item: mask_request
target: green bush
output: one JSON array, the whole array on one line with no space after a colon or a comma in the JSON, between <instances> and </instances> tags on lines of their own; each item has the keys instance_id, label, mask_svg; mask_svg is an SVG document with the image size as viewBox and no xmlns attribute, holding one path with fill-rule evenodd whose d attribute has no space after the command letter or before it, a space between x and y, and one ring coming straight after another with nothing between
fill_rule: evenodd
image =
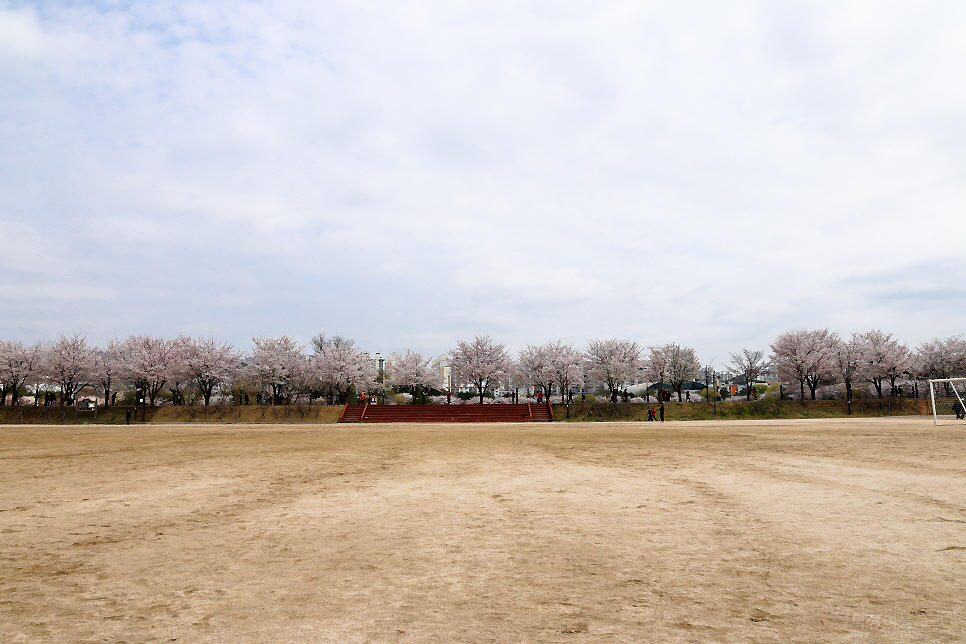
<instances>
[{"instance_id":1,"label":"green bush","mask_svg":"<svg viewBox=\"0 0 966 644\"><path fill-rule=\"evenodd\" d=\"M479 399L479 392L457 392L457 397L464 401L477 400ZM485 398L493 399L495 396L491 391L487 390L484 394Z\"/></svg>"}]
</instances>

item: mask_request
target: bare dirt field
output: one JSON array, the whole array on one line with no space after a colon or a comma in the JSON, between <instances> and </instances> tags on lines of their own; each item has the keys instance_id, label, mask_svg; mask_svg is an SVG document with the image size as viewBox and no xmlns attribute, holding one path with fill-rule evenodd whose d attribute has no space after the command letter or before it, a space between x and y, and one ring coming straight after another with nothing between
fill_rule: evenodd
<instances>
[{"instance_id":1,"label":"bare dirt field","mask_svg":"<svg viewBox=\"0 0 966 644\"><path fill-rule=\"evenodd\" d=\"M914 419L483 425L180 425L128 427L0 426L0 643L69 643L436 642L966 642L966 429Z\"/></svg>"}]
</instances>

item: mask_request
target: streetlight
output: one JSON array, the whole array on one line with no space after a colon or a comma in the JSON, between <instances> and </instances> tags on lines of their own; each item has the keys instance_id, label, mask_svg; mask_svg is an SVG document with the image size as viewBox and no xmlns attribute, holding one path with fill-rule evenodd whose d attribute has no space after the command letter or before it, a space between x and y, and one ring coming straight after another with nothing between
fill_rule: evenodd
<instances>
[{"instance_id":1,"label":"streetlight","mask_svg":"<svg viewBox=\"0 0 966 644\"><path fill-rule=\"evenodd\" d=\"M713 372L712 376L714 384L714 392L712 396L713 402L713 414L717 415L716 414L716 405L717 399L719 392L718 372Z\"/></svg>"}]
</instances>

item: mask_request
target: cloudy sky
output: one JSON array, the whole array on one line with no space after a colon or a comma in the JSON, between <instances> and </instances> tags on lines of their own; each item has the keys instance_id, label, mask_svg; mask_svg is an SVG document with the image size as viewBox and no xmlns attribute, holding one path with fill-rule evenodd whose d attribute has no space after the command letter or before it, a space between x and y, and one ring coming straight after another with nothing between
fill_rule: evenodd
<instances>
[{"instance_id":1,"label":"cloudy sky","mask_svg":"<svg viewBox=\"0 0 966 644\"><path fill-rule=\"evenodd\" d=\"M959 0L927 2L578 1L138 0L0 0L0 338L35 341L77 331L96 343L136 333L214 337L248 350L251 336L289 334L305 343L318 332L352 337L366 350L441 353L463 338L487 334L513 348L560 339L582 347L592 338L622 337L647 345L677 341L720 363L743 347L764 350L780 331L824 326L843 334L880 328L911 344L966 331L966 4Z\"/></svg>"}]
</instances>

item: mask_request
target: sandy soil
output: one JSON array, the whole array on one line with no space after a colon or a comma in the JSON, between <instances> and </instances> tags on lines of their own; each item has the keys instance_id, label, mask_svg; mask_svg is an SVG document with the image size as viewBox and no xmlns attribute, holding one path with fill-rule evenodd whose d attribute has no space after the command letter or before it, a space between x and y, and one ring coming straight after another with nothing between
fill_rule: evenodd
<instances>
[{"instance_id":1,"label":"sandy soil","mask_svg":"<svg viewBox=\"0 0 966 644\"><path fill-rule=\"evenodd\" d=\"M466 426L282 426L0 427L0 642L127 643L378 642L963 642L966 633L966 429L913 420L620 423Z\"/></svg>"}]
</instances>

